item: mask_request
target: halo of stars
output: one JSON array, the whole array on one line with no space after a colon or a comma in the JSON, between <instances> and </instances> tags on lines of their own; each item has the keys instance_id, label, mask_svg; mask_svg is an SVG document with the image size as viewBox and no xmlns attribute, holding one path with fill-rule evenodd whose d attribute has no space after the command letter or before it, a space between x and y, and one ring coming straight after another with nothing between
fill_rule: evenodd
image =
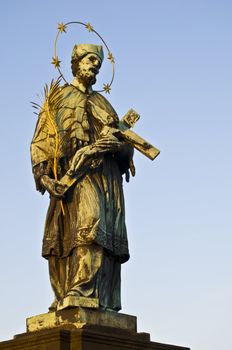
<instances>
[{"instance_id":1,"label":"halo of stars","mask_svg":"<svg viewBox=\"0 0 232 350\"><path fill-rule=\"evenodd\" d=\"M61 71L60 64L61 64L61 60L59 60L57 53L57 43L59 35L63 33L67 33L67 29L69 25L74 24L79 24L83 26L90 32L92 32L96 34L100 39L107 50L108 54L107 60L108 58L111 63L112 67L112 78L110 82L111 83L105 83L103 84L103 88L102 90L98 90L96 91L101 92L110 93L111 89L111 86L113 82L115 73L115 59L112 53L104 40L100 35L89 22L87 23L80 22L74 21L75 22L62 23L58 23L58 32L57 32L54 44L54 54L52 58L52 62L51 62L58 71L61 77L65 82L66 83L68 83Z\"/></svg>"}]
</instances>

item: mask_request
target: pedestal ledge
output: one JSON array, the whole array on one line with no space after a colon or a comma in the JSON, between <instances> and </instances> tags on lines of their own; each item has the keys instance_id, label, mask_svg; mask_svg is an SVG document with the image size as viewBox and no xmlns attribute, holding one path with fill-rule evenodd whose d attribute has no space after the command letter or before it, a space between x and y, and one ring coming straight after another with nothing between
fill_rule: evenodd
<instances>
[{"instance_id":1,"label":"pedestal ledge","mask_svg":"<svg viewBox=\"0 0 232 350\"><path fill-rule=\"evenodd\" d=\"M173 345L154 342L151 342L148 334L120 331L116 329L108 327L109 328L101 327L98 329L92 329L86 328L71 330L66 330L56 327L56 328L27 333L18 335L12 340L0 342L0 350L190 350L189 348Z\"/></svg>"},{"instance_id":2,"label":"pedestal ledge","mask_svg":"<svg viewBox=\"0 0 232 350\"><path fill-rule=\"evenodd\" d=\"M57 327L65 329L79 329L85 326L92 326L111 327L116 329L129 331L132 332L137 332L137 318L134 316L122 314L116 312L93 310L85 308L77 307L72 309L64 310L43 314L36 316L31 317L26 319L27 332L34 332L53 328Z\"/></svg>"},{"instance_id":3,"label":"pedestal ledge","mask_svg":"<svg viewBox=\"0 0 232 350\"><path fill-rule=\"evenodd\" d=\"M190 350L189 348L173 345L159 343L150 341L150 335L146 333L137 333L136 317L115 312L95 310L78 307L71 309L67 309L31 317L26 320L27 328L27 333L16 335L12 340L0 342L0 350L85 350L163 350Z\"/></svg>"}]
</instances>

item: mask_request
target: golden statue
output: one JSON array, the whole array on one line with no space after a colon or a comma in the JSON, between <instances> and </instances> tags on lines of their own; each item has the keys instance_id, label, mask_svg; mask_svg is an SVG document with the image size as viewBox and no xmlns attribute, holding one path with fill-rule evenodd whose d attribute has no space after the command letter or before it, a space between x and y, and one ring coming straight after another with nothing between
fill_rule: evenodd
<instances>
[{"instance_id":1,"label":"golden statue","mask_svg":"<svg viewBox=\"0 0 232 350\"><path fill-rule=\"evenodd\" d=\"M118 311L121 309L120 285L121 281L121 264L126 262L129 258L127 235L125 220L125 210L122 183L122 175L126 174L126 180L129 181L129 171L134 177L135 171L132 158L134 147L153 160L158 154L158 150L130 130L139 116L131 109L121 121L109 102L100 93L91 90L103 61L103 46L88 44L74 45L71 61L71 66L74 79L71 84L66 84L60 88L59 81L53 82L45 88L45 101L40 111L38 120L31 146L32 167L37 189L43 194L46 190L50 195L50 203L46 219L42 252L42 256L48 260L50 280L56 298L48 310L52 311L79 306ZM59 64L58 58L55 64Z\"/></svg>"}]
</instances>

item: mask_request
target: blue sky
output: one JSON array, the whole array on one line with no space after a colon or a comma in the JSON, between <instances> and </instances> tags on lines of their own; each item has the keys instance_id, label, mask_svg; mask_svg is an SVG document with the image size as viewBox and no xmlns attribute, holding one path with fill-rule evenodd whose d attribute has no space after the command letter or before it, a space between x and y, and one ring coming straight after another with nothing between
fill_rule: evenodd
<instances>
[{"instance_id":1,"label":"blue sky","mask_svg":"<svg viewBox=\"0 0 232 350\"><path fill-rule=\"evenodd\" d=\"M51 62L54 40L58 22L79 21L90 22L108 43L116 59L116 74L111 94L107 97L121 117L130 108L137 110L142 117L134 129L161 150L160 156L153 162L139 154L135 153L136 177L128 184L124 184L128 233L130 242L131 260L123 266L122 281L122 312L138 316L138 331L149 332L154 341L190 346L194 350L232 349L231 331L232 315L231 297L232 289L231 275L232 269L231 247L232 243L232 164L231 160L232 142L231 134L232 56L232 2L227 0L181 0L107 1L41 0L36 2L27 0L16 1L8 0L1 3L1 30L0 34L1 56L0 74L1 78L1 128L0 147L2 167L0 212L1 222L1 244L0 267L1 284L0 305L1 314L0 327L0 340L10 339L14 334L25 332L25 317L45 313L52 299L46 261L40 257L44 222L49 198L36 193L31 172L29 147L36 121L29 101L38 101L37 96L56 74ZM70 34L60 39L58 53L62 60L62 67L69 80L70 76L69 64L72 45L79 42L99 42L97 38L78 27L73 27ZM110 66L106 61L96 85L97 89L110 80Z\"/></svg>"}]
</instances>

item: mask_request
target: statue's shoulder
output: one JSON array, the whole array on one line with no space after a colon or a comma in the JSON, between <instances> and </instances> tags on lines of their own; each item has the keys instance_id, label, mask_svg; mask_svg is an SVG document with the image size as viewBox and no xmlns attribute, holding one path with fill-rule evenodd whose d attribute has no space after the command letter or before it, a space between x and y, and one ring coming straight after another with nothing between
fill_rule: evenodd
<instances>
[{"instance_id":1,"label":"statue's shoulder","mask_svg":"<svg viewBox=\"0 0 232 350\"><path fill-rule=\"evenodd\" d=\"M117 116L117 114L115 110L111 104L103 95L98 92L94 91L92 95L93 102L103 109L104 109L114 115Z\"/></svg>"},{"instance_id":2,"label":"statue's shoulder","mask_svg":"<svg viewBox=\"0 0 232 350\"><path fill-rule=\"evenodd\" d=\"M69 84L66 84L60 87L62 96L62 102L60 107L69 108L75 109L77 105L81 103L81 101L83 98L83 93L82 93L77 89L73 86Z\"/></svg>"},{"instance_id":3,"label":"statue's shoulder","mask_svg":"<svg viewBox=\"0 0 232 350\"><path fill-rule=\"evenodd\" d=\"M74 93L75 91L74 87L71 85L67 83L61 86L60 87L60 91L63 96L63 97L67 97L69 95Z\"/></svg>"},{"instance_id":4,"label":"statue's shoulder","mask_svg":"<svg viewBox=\"0 0 232 350\"><path fill-rule=\"evenodd\" d=\"M110 103L103 95L96 91L93 91L93 92L92 96L96 99L105 103L111 105Z\"/></svg>"}]
</instances>

